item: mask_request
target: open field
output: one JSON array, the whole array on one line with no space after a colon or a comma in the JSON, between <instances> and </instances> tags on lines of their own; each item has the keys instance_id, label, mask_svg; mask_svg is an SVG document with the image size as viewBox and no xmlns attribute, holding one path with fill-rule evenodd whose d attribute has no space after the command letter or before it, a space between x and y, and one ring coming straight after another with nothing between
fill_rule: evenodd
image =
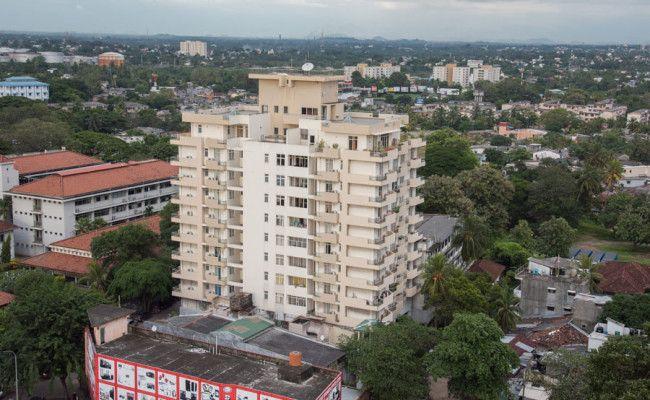
<instances>
[{"instance_id":1,"label":"open field","mask_svg":"<svg viewBox=\"0 0 650 400\"><path fill-rule=\"evenodd\" d=\"M582 248L604 251L617 253L620 261L625 261L638 262L644 264L650 264L650 246L635 246L629 242L615 240L609 230L590 221L582 221L578 229L578 236L574 246Z\"/></svg>"}]
</instances>

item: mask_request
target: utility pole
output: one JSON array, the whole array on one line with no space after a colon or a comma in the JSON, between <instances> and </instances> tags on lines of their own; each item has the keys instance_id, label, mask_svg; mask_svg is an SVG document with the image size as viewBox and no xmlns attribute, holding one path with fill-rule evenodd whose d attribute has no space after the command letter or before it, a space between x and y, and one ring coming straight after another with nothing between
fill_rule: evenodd
<instances>
[{"instance_id":1,"label":"utility pole","mask_svg":"<svg viewBox=\"0 0 650 400\"><path fill-rule=\"evenodd\" d=\"M2 350L0 353L9 353L13 355L15 367L15 400L19 400L19 394L18 373L18 364L17 357L16 353L10 350Z\"/></svg>"}]
</instances>

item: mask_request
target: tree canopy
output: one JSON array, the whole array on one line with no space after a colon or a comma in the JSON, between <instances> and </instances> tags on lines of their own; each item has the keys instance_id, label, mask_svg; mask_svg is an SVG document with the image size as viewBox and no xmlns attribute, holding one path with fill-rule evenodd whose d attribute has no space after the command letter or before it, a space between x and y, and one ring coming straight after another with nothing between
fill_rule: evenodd
<instances>
[{"instance_id":1,"label":"tree canopy","mask_svg":"<svg viewBox=\"0 0 650 400\"><path fill-rule=\"evenodd\" d=\"M129 261L136 261L155 256L155 249L159 242L159 237L152 231L146 227L140 224L128 224L118 229L106 233L93 239L91 245L91 250L93 258L108 266L115 267L119 266Z\"/></svg>"},{"instance_id":2,"label":"tree canopy","mask_svg":"<svg viewBox=\"0 0 650 400\"><path fill-rule=\"evenodd\" d=\"M168 266L157 260L149 259L138 261L131 261L127 262L118 268L115 272L112 280L108 287L108 294L116 298L119 297L124 300L132 300L137 301L143 312L150 312L153 306L167 300L170 296L172 288L172 282L171 273Z\"/></svg>"},{"instance_id":3,"label":"tree canopy","mask_svg":"<svg viewBox=\"0 0 650 400\"><path fill-rule=\"evenodd\" d=\"M472 151L469 142L465 139L461 138L457 133L449 129L442 129L431 133L427 138L427 143L425 151L425 166L420 169L420 173L424 176L439 175L455 176L462 171L472 169L478 166L478 160Z\"/></svg>"}]
</instances>

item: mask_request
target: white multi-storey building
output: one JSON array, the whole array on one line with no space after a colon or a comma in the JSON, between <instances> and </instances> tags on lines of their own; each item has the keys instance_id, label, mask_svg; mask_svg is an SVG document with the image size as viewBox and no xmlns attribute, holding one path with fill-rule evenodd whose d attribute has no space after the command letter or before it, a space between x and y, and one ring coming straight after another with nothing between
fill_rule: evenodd
<instances>
[{"instance_id":1,"label":"white multi-storey building","mask_svg":"<svg viewBox=\"0 0 650 400\"><path fill-rule=\"evenodd\" d=\"M191 131L172 141L179 147L179 198L178 234L172 239L180 242L179 251L172 256L181 262L173 276L181 281L172 294L182 299L182 311L228 306L229 296L239 292L250 293L257 311L279 320L307 319L314 323L315 333L334 340L366 320L390 321L420 305L419 286L424 253L416 244L421 238L414 228L421 219L414 207L422 201L415 193L422 181L415 173L423 163L418 152L425 142L400 132L407 120L406 116L345 113L337 98L337 82L342 77L294 75L252 74L260 83L259 106L215 113L184 113L183 120L191 124Z\"/></svg>"},{"instance_id":2,"label":"white multi-storey building","mask_svg":"<svg viewBox=\"0 0 650 400\"><path fill-rule=\"evenodd\" d=\"M27 76L21 76L19 77L12 77L8 78L4 81L0 81L0 97L9 96L13 96L24 97L33 100L40 100L47 101L49 98L49 85Z\"/></svg>"},{"instance_id":3,"label":"white multi-storey building","mask_svg":"<svg viewBox=\"0 0 650 400\"><path fill-rule=\"evenodd\" d=\"M455 64L438 65L433 67L431 79L444 82L458 84L464 87L468 86L482 80L493 82L498 82L501 78L501 67L483 64L482 60L468 60L467 66L459 66Z\"/></svg>"},{"instance_id":4,"label":"white multi-storey building","mask_svg":"<svg viewBox=\"0 0 650 400\"><path fill-rule=\"evenodd\" d=\"M471 70L470 67L457 66L452 69L452 82L461 86L464 87L468 86L471 82L470 77Z\"/></svg>"},{"instance_id":5,"label":"white multi-storey building","mask_svg":"<svg viewBox=\"0 0 650 400\"><path fill-rule=\"evenodd\" d=\"M180 54L188 55L193 56L197 55L203 57L208 57L207 43L202 41L180 41Z\"/></svg>"},{"instance_id":6,"label":"white multi-storey building","mask_svg":"<svg viewBox=\"0 0 650 400\"><path fill-rule=\"evenodd\" d=\"M12 197L12 210L15 239L16 253L25 256L31 256L43 253L49 244L75 235L77 219L85 218L92 219L101 218L110 224L141 217L148 208L153 212L161 210L177 190L170 182L177 176L178 169L163 161L150 160L146 161L98 165L57 172L46 177L14 187L4 194Z\"/></svg>"},{"instance_id":7,"label":"white multi-storey building","mask_svg":"<svg viewBox=\"0 0 650 400\"><path fill-rule=\"evenodd\" d=\"M363 78L377 79L388 78L394 73L401 71L401 66L388 63L382 63L378 66L370 66L364 63L360 63L355 66L344 66L344 72L345 80L349 82L352 80L352 75L356 70L360 73Z\"/></svg>"}]
</instances>

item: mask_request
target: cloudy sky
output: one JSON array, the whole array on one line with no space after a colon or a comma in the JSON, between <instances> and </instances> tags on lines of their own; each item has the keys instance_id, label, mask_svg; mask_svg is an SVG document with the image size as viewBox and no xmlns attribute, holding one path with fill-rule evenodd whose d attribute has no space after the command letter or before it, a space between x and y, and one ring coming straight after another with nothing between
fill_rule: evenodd
<instances>
[{"instance_id":1,"label":"cloudy sky","mask_svg":"<svg viewBox=\"0 0 650 400\"><path fill-rule=\"evenodd\" d=\"M363 38L379 36L391 39L400 38L415 38L440 41L454 40L473 41L523 40L543 38L563 42L612 43L633 43L650 42L650 0L184 0L0 0L1 19L0 30L67 31L98 33L212 35L269 37L281 34L285 37L305 38L315 35L347 35Z\"/></svg>"}]
</instances>

